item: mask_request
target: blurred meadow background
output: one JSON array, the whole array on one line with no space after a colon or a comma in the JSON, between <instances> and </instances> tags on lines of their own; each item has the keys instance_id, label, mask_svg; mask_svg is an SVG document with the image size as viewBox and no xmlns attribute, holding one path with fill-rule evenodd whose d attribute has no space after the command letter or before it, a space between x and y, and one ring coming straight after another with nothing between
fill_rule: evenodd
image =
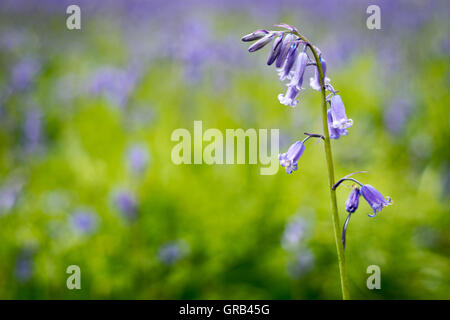
<instances>
[{"instance_id":1,"label":"blurred meadow background","mask_svg":"<svg viewBox=\"0 0 450 320\"><path fill-rule=\"evenodd\" d=\"M337 299L341 298L336 251L332 230L325 161L322 145L309 144L296 172L288 176L281 167L276 175L260 176L260 165L176 165L171 162L172 131L181 127L193 131L193 120L203 120L203 129L280 128L280 153L306 132L321 132L320 94L310 89L303 91L295 109L279 104L277 95L286 91L273 68L265 65L269 48L250 54L240 39L244 34L282 22L294 25L323 51L333 85L340 91L349 117L355 121L347 136L332 142L337 178L358 170L370 171L357 177L393 198L394 204L371 219L366 215L372 211L363 199L348 228L346 254L351 294L354 299L450 299L450 247L449 74L449 1L308 0L170 1L31 1L1 0L0 11L0 299ZM72 3L81 7L81 30L66 29L66 7ZM81 269L81 290L66 289L66 267L77 264ZM368 30L366 8L373 3L381 6L381 30ZM367 269L371 264L381 267L381 290L366 289ZM338 189L341 225L346 217L344 204L350 190L349 186ZM303 87L308 87L309 72Z\"/></svg>"}]
</instances>

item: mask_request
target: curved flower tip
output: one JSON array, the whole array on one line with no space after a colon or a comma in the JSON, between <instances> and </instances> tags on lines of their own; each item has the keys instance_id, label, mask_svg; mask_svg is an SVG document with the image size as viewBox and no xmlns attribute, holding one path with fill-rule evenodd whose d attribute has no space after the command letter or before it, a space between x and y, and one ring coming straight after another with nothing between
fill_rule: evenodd
<instances>
[{"instance_id":1,"label":"curved flower tip","mask_svg":"<svg viewBox=\"0 0 450 320\"><path fill-rule=\"evenodd\" d=\"M366 185L362 186L360 191L365 200L366 200L371 207L373 211L373 215L369 214L369 217L375 217L378 212L379 212L385 207L392 204L392 201L390 197L384 197L380 192L370 185Z\"/></svg>"},{"instance_id":2,"label":"curved flower tip","mask_svg":"<svg viewBox=\"0 0 450 320\"><path fill-rule=\"evenodd\" d=\"M294 27L290 25L283 23L278 23L280 24L276 24L273 26L284 28L289 30L293 32L298 32L298 30Z\"/></svg>"},{"instance_id":3,"label":"curved flower tip","mask_svg":"<svg viewBox=\"0 0 450 320\"><path fill-rule=\"evenodd\" d=\"M298 167L298 163L299 159L302 155L305 149L305 147L302 141L297 141L297 142L290 146L290 147L286 153L279 154L280 165L285 168L286 172L290 175L293 171L297 171Z\"/></svg>"},{"instance_id":4,"label":"curved flower tip","mask_svg":"<svg viewBox=\"0 0 450 320\"><path fill-rule=\"evenodd\" d=\"M346 129L352 126L353 124L353 120L347 118L344 105L342 99L339 95L336 94L331 97L330 101L331 107L331 112L333 120L332 127L338 129Z\"/></svg>"},{"instance_id":5,"label":"curved flower tip","mask_svg":"<svg viewBox=\"0 0 450 320\"><path fill-rule=\"evenodd\" d=\"M273 33L269 33L260 39L248 48L249 53L250 52L254 52L261 49L265 46L270 42L271 42L275 34Z\"/></svg>"},{"instance_id":6,"label":"curved flower tip","mask_svg":"<svg viewBox=\"0 0 450 320\"><path fill-rule=\"evenodd\" d=\"M288 88L286 92L286 94L279 94L278 97L280 103L285 105L288 106L294 107L297 105L298 101L299 100L295 100L300 90L297 89L296 86L288 86Z\"/></svg>"},{"instance_id":7,"label":"curved flower tip","mask_svg":"<svg viewBox=\"0 0 450 320\"><path fill-rule=\"evenodd\" d=\"M262 38L269 33L267 30L261 29L259 30L257 30L249 34L242 37L241 40L245 42L248 42L258 40Z\"/></svg>"}]
</instances>

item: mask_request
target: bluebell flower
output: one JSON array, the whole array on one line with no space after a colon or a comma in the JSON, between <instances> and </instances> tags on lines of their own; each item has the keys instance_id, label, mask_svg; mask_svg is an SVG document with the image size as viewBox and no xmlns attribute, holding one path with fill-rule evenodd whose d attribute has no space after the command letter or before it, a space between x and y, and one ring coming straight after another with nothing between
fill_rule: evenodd
<instances>
[{"instance_id":1,"label":"bluebell flower","mask_svg":"<svg viewBox=\"0 0 450 320\"><path fill-rule=\"evenodd\" d=\"M273 33L269 33L249 47L248 50L250 52L254 52L261 49L265 46L270 42L271 42L275 34Z\"/></svg>"},{"instance_id":2,"label":"bluebell flower","mask_svg":"<svg viewBox=\"0 0 450 320\"><path fill-rule=\"evenodd\" d=\"M380 192L370 185L367 184L362 186L360 191L365 200L366 200L373 210L374 214L368 216L373 217L386 206L391 205L391 198L389 197L384 197Z\"/></svg>"},{"instance_id":3,"label":"bluebell flower","mask_svg":"<svg viewBox=\"0 0 450 320\"><path fill-rule=\"evenodd\" d=\"M290 78L290 73L294 64L296 60L297 56L298 43L292 43L287 53L286 60L283 66L279 71L280 79L282 81L286 79L286 78Z\"/></svg>"},{"instance_id":4,"label":"bluebell flower","mask_svg":"<svg viewBox=\"0 0 450 320\"><path fill-rule=\"evenodd\" d=\"M348 119L345 111L345 107L343 103L342 99L339 95L335 94L331 97L331 112L333 121L332 125L334 128L341 129L341 130L346 129L352 126L353 122L353 120L352 119Z\"/></svg>"},{"instance_id":5,"label":"bluebell flower","mask_svg":"<svg viewBox=\"0 0 450 320\"><path fill-rule=\"evenodd\" d=\"M299 91L296 86L288 86L288 88L285 94L279 94L278 97L280 103L285 105L288 106L294 107L297 105L298 101L298 100L294 99L298 96Z\"/></svg>"},{"instance_id":6,"label":"bluebell flower","mask_svg":"<svg viewBox=\"0 0 450 320\"><path fill-rule=\"evenodd\" d=\"M284 167L287 173L290 174L298 169L298 163L299 159L302 155L305 149L305 147L302 141L297 141L297 142L290 146L290 147L286 153L281 154L280 153L278 157L280 161L280 165Z\"/></svg>"},{"instance_id":7,"label":"bluebell flower","mask_svg":"<svg viewBox=\"0 0 450 320\"><path fill-rule=\"evenodd\" d=\"M345 204L347 213L348 212L351 213L355 212L359 205L360 191L361 190L357 187L354 187L349 196Z\"/></svg>"},{"instance_id":8,"label":"bluebell flower","mask_svg":"<svg viewBox=\"0 0 450 320\"><path fill-rule=\"evenodd\" d=\"M262 38L269 33L268 31L263 29L260 29L242 37L241 40L245 42L248 42L258 40Z\"/></svg>"},{"instance_id":9,"label":"bluebell flower","mask_svg":"<svg viewBox=\"0 0 450 320\"><path fill-rule=\"evenodd\" d=\"M327 117L328 127L330 139L339 139L341 135L342 136L346 136L348 134L348 130L346 129L333 128L333 119L331 109L328 109L327 113Z\"/></svg>"},{"instance_id":10,"label":"bluebell flower","mask_svg":"<svg viewBox=\"0 0 450 320\"><path fill-rule=\"evenodd\" d=\"M302 88L303 80L308 60L308 55L304 52L302 52L298 55L295 68L293 72L293 76L291 81L289 85L294 86L299 90L303 89Z\"/></svg>"},{"instance_id":11,"label":"bluebell flower","mask_svg":"<svg viewBox=\"0 0 450 320\"><path fill-rule=\"evenodd\" d=\"M310 87L315 90L320 91L321 91L321 87L319 74L317 66L316 65L315 70L314 78L310 78ZM330 79L326 77L326 71L327 67L326 64L326 60L321 57L320 58L324 79L324 85L328 84L330 80Z\"/></svg>"},{"instance_id":12,"label":"bluebell flower","mask_svg":"<svg viewBox=\"0 0 450 320\"><path fill-rule=\"evenodd\" d=\"M283 35L280 35L275 39L273 43L272 50L271 50L267 61L267 65L272 65L273 63L280 53L282 45Z\"/></svg>"},{"instance_id":13,"label":"bluebell flower","mask_svg":"<svg viewBox=\"0 0 450 320\"><path fill-rule=\"evenodd\" d=\"M287 55L292 44L295 38L292 34L288 34L283 38L282 42L279 55L278 56L275 64L276 68L281 68L284 64L286 60Z\"/></svg>"}]
</instances>

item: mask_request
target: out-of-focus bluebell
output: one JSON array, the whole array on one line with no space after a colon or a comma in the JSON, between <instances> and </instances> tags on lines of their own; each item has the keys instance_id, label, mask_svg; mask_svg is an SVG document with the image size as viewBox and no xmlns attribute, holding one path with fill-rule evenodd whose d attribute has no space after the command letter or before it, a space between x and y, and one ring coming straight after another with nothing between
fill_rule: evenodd
<instances>
[{"instance_id":1,"label":"out-of-focus bluebell","mask_svg":"<svg viewBox=\"0 0 450 320\"><path fill-rule=\"evenodd\" d=\"M139 144L133 144L129 149L127 155L127 160L128 166L132 173L141 174L146 170L149 160L150 157L148 149L143 145Z\"/></svg>"},{"instance_id":2,"label":"out-of-focus bluebell","mask_svg":"<svg viewBox=\"0 0 450 320\"><path fill-rule=\"evenodd\" d=\"M18 254L16 259L14 271L14 275L18 282L23 283L27 282L33 275L34 263L33 257L35 252L30 249L22 249Z\"/></svg>"},{"instance_id":3,"label":"out-of-focus bluebell","mask_svg":"<svg viewBox=\"0 0 450 320\"><path fill-rule=\"evenodd\" d=\"M296 215L287 223L281 239L281 244L283 248L288 251L293 251L297 249L304 244L302 242L306 237L306 233L309 227L307 222L300 216Z\"/></svg>"},{"instance_id":4,"label":"out-of-focus bluebell","mask_svg":"<svg viewBox=\"0 0 450 320\"><path fill-rule=\"evenodd\" d=\"M405 128L407 124L408 119L413 109L412 102L407 98L395 98L389 105L384 112L384 123L387 129L395 136L401 134Z\"/></svg>"},{"instance_id":5,"label":"out-of-focus bluebell","mask_svg":"<svg viewBox=\"0 0 450 320\"><path fill-rule=\"evenodd\" d=\"M310 272L313 269L315 260L313 252L309 249L305 249L299 250L289 262L287 265L287 270L289 275L293 278L299 278Z\"/></svg>"},{"instance_id":6,"label":"out-of-focus bluebell","mask_svg":"<svg viewBox=\"0 0 450 320\"><path fill-rule=\"evenodd\" d=\"M158 253L158 257L160 261L164 264L169 266L174 264L186 256L189 252L189 246L186 241L182 240L177 240L175 241L171 241L164 244L159 248Z\"/></svg>"},{"instance_id":7,"label":"out-of-focus bluebell","mask_svg":"<svg viewBox=\"0 0 450 320\"><path fill-rule=\"evenodd\" d=\"M1 216L7 213L16 205L17 201L22 189L22 182L14 180L9 180L0 187L0 216Z\"/></svg>"},{"instance_id":8,"label":"out-of-focus bluebell","mask_svg":"<svg viewBox=\"0 0 450 320\"><path fill-rule=\"evenodd\" d=\"M20 91L26 89L32 82L34 78L40 69L40 65L36 59L30 57L26 57L21 60L16 64L13 67L11 71L11 85L14 90Z\"/></svg>"},{"instance_id":9,"label":"out-of-focus bluebell","mask_svg":"<svg viewBox=\"0 0 450 320\"><path fill-rule=\"evenodd\" d=\"M98 226L98 218L96 214L92 211L88 209L79 209L72 214L71 221L71 225L74 230L79 233L84 234L90 234L95 232Z\"/></svg>"},{"instance_id":10,"label":"out-of-focus bluebell","mask_svg":"<svg viewBox=\"0 0 450 320\"><path fill-rule=\"evenodd\" d=\"M139 76L136 70L128 70L109 66L107 67L102 67L95 71L91 78L88 91L96 95L103 95L118 107L125 107L128 102L130 96L137 83Z\"/></svg>"},{"instance_id":11,"label":"out-of-focus bluebell","mask_svg":"<svg viewBox=\"0 0 450 320\"><path fill-rule=\"evenodd\" d=\"M39 146L41 140L42 120L42 112L38 108L34 107L29 109L26 113L24 122L23 127L24 140L25 150L28 152L34 152Z\"/></svg>"},{"instance_id":12,"label":"out-of-focus bluebell","mask_svg":"<svg viewBox=\"0 0 450 320\"><path fill-rule=\"evenodd\" d=\"M114 193L114 203L116 207L122 215L126 220L133 220L137 218L138 208L138 204L136 198L132 192L128 190L119 190Z\"/></svg>"}]
</instances>

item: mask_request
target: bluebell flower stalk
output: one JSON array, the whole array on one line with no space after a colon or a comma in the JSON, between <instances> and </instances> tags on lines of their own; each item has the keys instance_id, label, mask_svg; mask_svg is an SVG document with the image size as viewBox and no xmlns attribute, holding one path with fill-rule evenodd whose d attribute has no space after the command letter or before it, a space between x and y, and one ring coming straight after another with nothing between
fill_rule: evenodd
<instances>
[{"instance_id":1,"label":"bluebell flower stalk","mask_svg":"<svg viewBox=\"0 0 450 320\"><path fill-rule=\"evenodd\" d=\"M285 29L281 31L269 31L256 43L250 47L251 51L258 50L271 41L270 37L278 36L276 41L273 45L268 61L268 65L275 63L281 81L288 80L286 93L278 95L279 103L293 107L297 105L298 101L297 97L302 89L303 79L305 71L308 66L314 66L314 77L310 79L310 88L321 92L322 102L322 117L324 146L326 159L331 205L332 220L339 266L342 295L344 300L350 298L347 280L343 241L340 240L340 226L335 187L334 168L330 139L337 139L348 134L348 128L352 126L353 121L347 118L344 105L341 98L331 84L330 79L326 77L327 65L321 51L315 46L295 28L286 24L280 24L275 26ZM280 162L288 174L298 169L298 161L305 151L304 141L296 141L287 152L279 156ZM359 206L359 188L348 201L347 211L351 214ZM367 191L367 195L374 207L378 208L384 206L379 197ZM305 47L299 55L297 52L300 45ZM327 100L327 91L331 93L331 98ZM345 230L349 221L348 216L344 226ZM312 54L313 59L309 59L308 53ZM327 107L330 102L330 108Z\"/></svg>"}]
</instances>

